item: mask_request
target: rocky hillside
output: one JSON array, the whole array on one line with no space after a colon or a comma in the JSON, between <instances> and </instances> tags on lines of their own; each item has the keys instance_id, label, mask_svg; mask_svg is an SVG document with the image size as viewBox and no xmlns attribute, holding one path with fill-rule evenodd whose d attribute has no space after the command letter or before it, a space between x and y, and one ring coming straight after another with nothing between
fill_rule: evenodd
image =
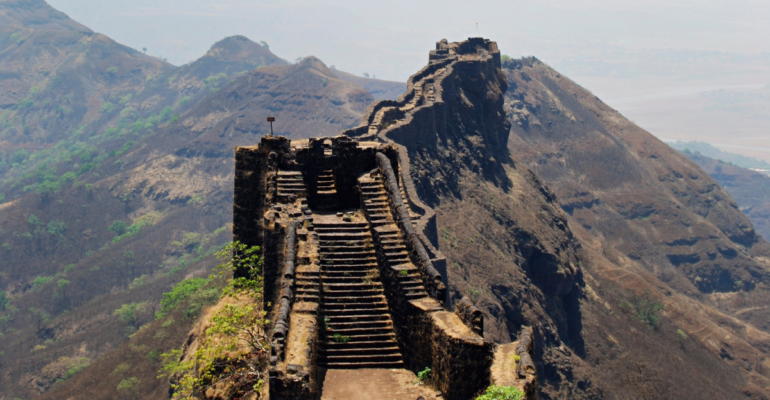
<instances>
[{"instance_id":1,"label":"rocky hillside","mask_svg":"<svg viewBox=\"0 0 770 400\"><path fill-rule=\"evenodd\" d=\"M540 398L598 399L631 398L765 398L766 378L762 372L767 332L737 317L759 309L732 310L730 300L764 298L766 242L754 234L750 224L716 183L688 160L609 109L583 89L535 60L518 60L496 69L500 59L495 44L476 39L460 43L438 42L430 64L409 79L406 93L396 102L381 102L370 108L361 126L348 133L393 141L404 146L409 156L409 169L418 196L436 211L440 249L447 258L451 295L454 301L466 296L485 313L484 339L502 344L513 340L523 325L533 326L536 334L535 353ZM658 246L656 232L624 228L635 220L624 214L636 207L599 212L605 201L581 207L608 219L592 231L577 217L568 192L559 191L567 184L610 198L626 189L635 194L625 201L645 201L651 212L636 219L661 225L669 220L650 217L657 211L689 216L688 225L710 232L697 240L701 246L730 246L737 254L719 257L719 263L690 265L687 276L656 249L632 258L623 245ZM525 134L540 147L559 148L559 138L573 141L561 151L574 148L593 153L566 171L575 175L559 180L542 167L549 159L529 154L535 146L520 138ZM679 175L704 182L708 191L669 186L672 179L649 179L622 184L624 178L650 173L649 159L668 162L671 168L689 167ZM718 293L721 287L707 281L712 268L722 268L747 280ZM657 157L638 157L622 141L647 141ZM657 197L661 192L672 202L674 188L698 199L673 206ZM684 246L692 240L688 230L670 230L671 246ZM634 131L620 137L611 122ZM730 229L729 218L746 227ZM556 78L571 91L552 84ZM558 109L563 125L556 125ZM583 120L590 128L576 128ZM539 123L546 109L551 114Z\"/></svg>"},{"instance_id":2,"label":"rocky hillside","mask_svg":"<svg viewBox=\"0 0 770 400\"><path fill-rule=\"evenodd\" d=\"M582 325L586 346L585 360L593 366L609 394L646 398L646 394L705 388L715 391L708 398L765 398L768 374L761 365L767 360L768 314L764 304L768 301L769 248L727 192L697 165L621 116L583 88L533 58L507 62L503 69L509 85L504 106L511 125L508 149L544 181L553 192L585 254L582 271L585 277ZM624 312L620 304L636 304L647 295L664 307L662 324L658 330L631 329L618 323ZM682 379L681 368L696 369L687 379ZM731 370L732 384L719 377ZM681 350L671 345L681 339ZM669 377L678 376L676 387Z\"/></svg>"},{"instance_id":3,"label":"rocky hillside","mask_svg":"<svg viewBox=\"0 0 770 400\"><path fill-rule=\"evenodd\" d=\"M127 351L145 364L106 357L117 362L111 369L96 365L88 374L102 385L90 398L113 398L120 382L134 383L137 395L166 391L168 382L156 379L160 353L177 346L211 296L204 289L172 326L158 326L164 333L127 344L128 336L153 320L163 294L180 281L206 277L215 260L211 254L231 238L232 150L235 145L251 145L269 130L265 116L277 116L276 131L298 137L330 135L355 124L373 98L365 89L338 79L321 61L311 57L293 66L244 37L229 37L217 43L201 59L179 68L118 44L79 25L41 2L0 2L0 11L5 17L0 28L25 37L10 44L8 34L0 59L6 102L0 150L0 330L0 399L29 398L44 392L63 390L84 367L114 350ZM109 374L121 364L120 374Z\"/></svg>"},{"instance_id":4,"label":"rocky hillside","mask_svg":"<svg viewBox=\"0 0 770 400\"><path fill-rule=\"evenodd\" d=\"M763 173L740 167L734 164L712 158L690 151L683 151L684 155L694 162L720 184L731 196L735 200L739 207L748 217L759 234L766 240L770 240L770 177Z\"/></svg>"},{"instance_id":5,"label":"rocky hillside","mask_svg":"<svg viewBox=\"0 0 770 400\"><path fill-rule=\"evenodd\" d=\"M355 78L332 70L312 56L292 66L243 36L224 39L197 61L179 68L111 41L38 1L0 1L0 105L0 260L0 399L29 398L160 398L168 393L168 382L156 378L161 353L179 345L199 315L217 296L205 278L215 261L211 254L230 238L233 146L254 144L269 129L264 117L276 116L276 133L296 137L332 135L357 124L374 98ZM380 125L397 131L400 122L417 128L415 136L386 136L408 144L416 192L437 211L440 248L447 255L453 300L465 295L486 312L485 334L490 341L509 342L523 324L536 327L539 386L543 399L679 398L768 399L770 320L767 307L770 249L728 193L700 167L628 121L578 85L533 58L506 62L501 69L473 61L437 74L431 115L443 115L427 124L421 107L409 118Z\"/></svg>"}]
</instances>

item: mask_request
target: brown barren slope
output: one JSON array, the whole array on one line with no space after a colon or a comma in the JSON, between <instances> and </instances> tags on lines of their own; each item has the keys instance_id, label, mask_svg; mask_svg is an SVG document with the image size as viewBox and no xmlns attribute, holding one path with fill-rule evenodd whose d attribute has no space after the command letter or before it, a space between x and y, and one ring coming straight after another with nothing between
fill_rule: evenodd
<instances>
[{"instance_id":1,"label":"brown barren slope","mask_svg":"<svg viewBox=\"0 0 770 400\"><path fill-rule=\"evenodd\" d=\"M505 106L511 126L508 148L552 189L584 251L585 297L583 325L587 359L610 389L626 396L634 392L645 398L658 392L672 398L674 379L679 381L677 391L684 385L702 386L708 381L719 382L724 398L766 398L769 372L767 368L768 319L768 246L728 194L694 163L621 116L589 92L532 57L507 63L504 72L510 85ZM620 325L618 303L646 290L665 306L664 322L657 331L643 332L641 327ZM675 349L678 328L686 335L681 350ZM720 363L730 366L732 385L722 377L727 371ZM744 387L730 395L729 385ZM703 398L719 398L719 390ZM744 378L737 380L737 370Z\"/></svg>"},{"instance_id":2,"label":"brown barren slope","mask_svg":"<svg viewBox=\"0 0 770 400\"><path fill-rule=\"evenodd\" d=\"M485 313L484 339L502 344L514 340L524 324L535 329L535 355L540 399L691 398L729 399L762 396L765 377L755 372L769 335L723 313L707 302L677 293L640 264L614 249L607 248L564 212L556 194L506 144L510 141L512 115L505 112L509 94L518 91L515 80L509 85L509 72L497 68L500 59L495 44L478 38L460 43L439 42L429 65L409 79L406 92L397 103L381 102L369 109L362 126L348 133L393 141L404 146L409 156L409 170L419 198L436 210L439 245L447 260L452 300L467 296ZM653 328L619 306L623 301L634 301L633 292L643 296L643 290L650 290L650 298L666 307L660 322ZM534 108L545 107L540 98L531 100ZM586 175L604 173L599 169L585 171ZM750 365L739 360L739 355L753 361Z\"/></svg>"},{"instance_id":3,"label":"brown barren slope","mask_svg":"<svg viewBox=\"0 0 770 400\"><path fill-rule=\"evenodd\" d=\"M139 346L132 354L145 365L130 362L126 374L142 379L139 395L167 391L168 382L154 378L159 367L158 352L167 351L174 338L147 341L138 335L130 345L126 342L131 331L113 312L124 304L149 301L154 309L140 314L137 324L149 323L163 293L181 280L205 276L215 262L209 253L229 239L232 206L232 152L235 145L251 145L269 130L265 116L277 116L276 130L297 137L331 135L354 124L373 99L363 88L340 80L318 60L311 57L297 65L290 65L264 48L239 35L217 42L200 60L178 68L125 47L87 30L58 28L60 22L80 26L41 2L32 11L1 4L0 11L34 16L45 10L51 23L0 27L21 32L11 41L11 32L0 45L0 70L8 73L0 85L19 85L21 91L8 102L33 101L29 107L13 105L3 114L6 122L0 136L0 152L8 162L16 150L23 147L34 157L5 171L7 180L0 188L6 199L0 207L0 291L6 292L11 302L0 313L0 353L0 394L27 399L53 389L52 397L72 383L65 374L75 360L93 362L114 350L121 353ZM116 398L116 375L107 375L123 361L118 357L110 357L85 372L99 385L73 390L86 398ZM31 170L46 171L51 180L68 173L77 177L54 190L35 193L40 174L26 174ZM127 223L148 222L136 235L113 241L117 234L108 228L120 221ZM192 319L176 320L180 326L166 331L184 334ZM53 149L52 153L36 155L40 148ZM7 96L13 95L8 86L2 88ZM38 31L34 26L57 27ZM25 136L23 121L30 125ZM175 336L177 345L184 336Z\"/></svg>"}]
</instances>

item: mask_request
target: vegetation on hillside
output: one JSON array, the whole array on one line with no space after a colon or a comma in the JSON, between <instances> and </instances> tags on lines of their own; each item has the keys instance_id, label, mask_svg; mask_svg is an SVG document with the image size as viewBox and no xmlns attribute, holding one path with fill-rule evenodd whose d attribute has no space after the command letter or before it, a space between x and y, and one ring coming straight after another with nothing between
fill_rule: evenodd
<instances>
[{"instance_id":1,"label":"vegetation on hillside","mask_svg":"<svg viewBox=\"0 0 770 400\"><path fill-rule=\"evenodd\" d=\"M524 397L524 393L519 389L515 387L511 386L501 386L493 385L489 386L484 394L476 398L476 400L522 400Z\"/></svg>"},{"instance_id":2,"label":"vegetation on hillside","mask_svg":"<svg viewBox=\"0 0 770 400\"><path fill-rule=\"evenodd\" d=\"M257 255L258 247L249 247L235 241L216 254L225 263L219 265L217 275L230 274L235 270L248 271L244 278L229 279L224 291L225 297L211 317L197 348L186 354L179 348L161 355L164 363L159 376L171 378L174 399L184 400L196 398L195 395L212 388L226 392L229 398L241 397L251 392L261 392L267 366L269 347L265 326L270 322L265 318L266 313L262 308L262 280L260 271L261 261ZM173 299L171 295L163 299Z\"/></svg>"}]
</instances>

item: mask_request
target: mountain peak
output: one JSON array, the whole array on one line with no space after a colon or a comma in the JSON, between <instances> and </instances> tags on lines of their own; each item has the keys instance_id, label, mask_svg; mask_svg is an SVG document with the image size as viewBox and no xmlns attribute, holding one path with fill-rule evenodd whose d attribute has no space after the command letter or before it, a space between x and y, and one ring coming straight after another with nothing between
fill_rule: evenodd
<instances>
[{"instance_id":1,"label":"mountain peak","mask_svg":"<svg viewBox=\"0 0 770 400\"><path fill-rule=\"evenodd\" d=\"M287 62L281 59L271 52L269 48L254 42L242 35L237 35L224 38L213 45L204 57L212 58L217 61L230 62L245 62L250 64L259 65L288 64Z\"/></svg>"},{"instance_id":2,"label":"mountain peak","mask_svg":"<svg viewBox=\"0 0 770 400\"><path fill-rule=\"evenodd\" d=\"M93 33L90 29L71 19L64 13L56 10L43 0L0 0L0 26L19 26L30 29L39 30L71 31L78 32Z\"/></svg>"},{"instance_id":3,"label":"mountain peak","mask_svg":"<svg viewBox=\"0 0 770 400\"><path fill-rule=\"evenodd\" d=\"M313 69L319 72L328 77L338 79L336 75L329 69L323 61L314 56L307 56L298 63L298 67L301 69Z\"/></svg>"}]
</instances>

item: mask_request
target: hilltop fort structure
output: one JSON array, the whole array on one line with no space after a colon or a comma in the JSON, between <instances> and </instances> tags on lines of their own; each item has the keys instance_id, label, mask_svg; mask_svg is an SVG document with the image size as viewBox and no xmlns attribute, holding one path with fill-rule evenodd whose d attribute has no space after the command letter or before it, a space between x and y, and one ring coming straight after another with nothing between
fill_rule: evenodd
<instances>
[{"instance_id":1,"label":"hilltop fort structure","mask_svg":"<svg viewBox=\"0 0 770 400\"><path fill-rule=\"evenodd\" d=\"M273 320L270 383L270 399L316 399L334 376L328 371L354 369L431 370L432 384L447 399L471 399L491 384L521 387L533 399L535 381L532 329L524 328L516 343L496 345L483 340L483 315L467 298L450 305L446 259L440 252L435 212L418 197L410 172L410 160L422 152L439 152L443 141L454 140L445 125L462 93L461 85L478 84L483 91L487 80L500 76L500 54L495 43L478 37L457 44L441 40L430 54L428 65L409 79L406 92L396 101L380 101L369 108L361 126L332 137L296 140L266 135L257 146L236 148L234 239L246 244L260 246L264 269L264 300ZM479 158L487 161L506 148L507 137L477 129L486 145ZM500 104L476 104L477 112L496 112Z\"/></svg>"}]
</instances>

